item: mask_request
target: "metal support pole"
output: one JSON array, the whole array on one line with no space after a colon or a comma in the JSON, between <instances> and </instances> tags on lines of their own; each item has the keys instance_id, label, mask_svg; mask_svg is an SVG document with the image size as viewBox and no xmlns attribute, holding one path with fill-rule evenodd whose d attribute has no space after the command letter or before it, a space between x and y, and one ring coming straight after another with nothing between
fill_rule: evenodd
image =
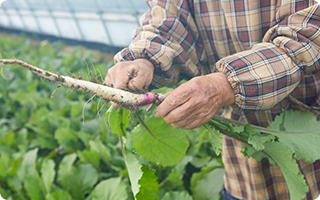
<instances>
[{"instance_id":1,"label":"metal support pole","mask_svg":"<svg viewBox=\"0 0 320 200\"><path fill-rule=\"evenodd\" d=\"M72 9L71 5L69 1L70 0L65 0L69 8L69 12L70 12L75 23L80 35L80 38L83 42L84 40L84 36L82 32L81 28L77 19L76 20L74 9Z\"/></svg>"},{"instance_id":2,"label":"metal support pole","mask_svg":"<svg viewBox=\"0 0 320 200\"><path fill-rule=\"evenodd\" d=\"M40 24L38 17L34 14L34 9L32 5L31 7L31 3L30 5L29 0L25 0L26 3L30 9L31 14L34 18L38 29L41 34L43 31Z\"/></svg>"},{"instance_id":3,"label":"metal support pole","mask_svg":"<svg viewBox=\"0 0 320 200\"><path fill-rule=\"evenodd\" d=\"M7 17L10 27L13 28L13 24L9 15L6 10L7 9L5 9L1 7L0 8L3 12L6 17Z\"/></svg>"},{"instance_id":4,"label":"metal support pole","mask_svg":"<svg viewBox=\"0 0 320 200\"><path fill-rule=\"evenodd\" d=\"M130 3L131 7L133 11L133 13L132 13L134 16L136 20L137 25L140 26L140 21L138 15L139 17L139 14L138 9L137 11L132 0L128 0Z\"/></svg>"},{"instance_id":5,"label":"metal support pole","mask_svg":"<svg viewBox=\"0 0 320 200\"><path fill-rule=\"evenodd\" d=\"M18 15L20 18L21 24L22 22L23 28L25 28L27 30L28 30L28 26L27 26L25 21L24 21L22 16L20 12L21 9L19 8L14 0L11 0L13 4L14 4L16 8L14 9L17 11Z\"/></svg>"},{"instance_id":6,"label":"metal support pole","mask_svg":"<svg viewBox=\"0 0 320 200\"><path fill-rule=\"evenodd\" d=\"M61 31L58 25L56 18L53 16L51 7L48 5L47 0L43 0L45 4L45 5L48 10L50 16L53 21L55 27L58 33L58 36L61 37L62 37Z\"/></svg>"},{"instance_id":7,"label":"metal support pole","mask_svg":"<svg viewBox=\"0 0 320 200\"><path fill-rule=\"evenodd\" d=\"M108 28L105 23L105 20L103 18L102 12L103 13L102 9L100 9L99 5L97 1L98 0L94 0L94 2L98 10L97 14L99 15L100 20L103 25L104 29L109 41L111 46L113 46L114 45L110 34Z\"/></svg>"},{"instance_id":8,"label":"metal support pole","mask_svg":"<svg viewBox=\"0 0 320 200\"><path fill-rule=\"evenodd\" d=\"M7 17L8 23L9 28L14 28L14 21L10 12L10 9L17 12L14 16L18 18L21 22L23 30L30 30L30 29L27 23L26 16L34 18L36 31L41 34L45 33L43 28L46 26L41 26L41 19L46 18L52 20L53 25L52 29L56 28L58 37L63 37L63 31L60 27L58 23L60 19L67 19L76 24L74 39L78 39L85 42L85 34L81 26L81 20L93 20L95 21L100 20L103 26L106 36L109 41L108 43L113 46L115 45L111 35L112 31L108 25L109 22L115 23L119 23L126 22L132 24L137 24L139 27L139 18L141 14L139 8L135 6L134 0L128 0L125 5L126 9L116 8L111 8L107 7L104 11L99 0L89 1L96 6L94 10L92 10L91 7L82 7L78 9L74 8L71 0L64 0L65 7L59 7L55 8L48 0L43 0L45 6L37 7L35 5L36 2L29 0L24 0L26 7L26 9L20 5L19 6L18 0L7 0L13 2L6 6L4 5L0 7L0 11L3 11L2 14L3 17ZM106 14L118 15L122 17L117 17L110 18ZM118 8L121 0L115 2ZM128 17L123 17L121 15L130 16ZM89 15L80 15L83 13ZM2 22L6 21L3 18Z\"/></svg>"}]
</instances>

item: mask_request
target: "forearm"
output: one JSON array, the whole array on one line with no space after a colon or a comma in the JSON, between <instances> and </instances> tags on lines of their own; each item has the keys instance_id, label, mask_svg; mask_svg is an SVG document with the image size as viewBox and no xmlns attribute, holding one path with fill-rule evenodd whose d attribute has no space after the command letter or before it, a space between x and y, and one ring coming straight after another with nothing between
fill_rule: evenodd
<instances>
[{"instance_id":1,"label":"forearm","mask_svg":"<svg viewBox=\"0 0 320 200\"><path fill-rule=\"evenodd\" d=\"M275 46L271 44L262 44L261 46L257 45L255 48L224 58L217 63L215 70L226 74L228 80L235 95L235 102L234 106L243 110L253 110L270 109L292 92L292 91L299 83L302 77L302 72L296 64L291 60L292 59Z\"/></svg>"},{"instance_id":2,"label":"forearm","mask_svg":"<svg viewBox=\"0 0 320 200\"><path fill-rule=\"evenodd\" d=\"M319 20L317 17L320 13L318 4L307 9L303 10L283 19L275 26L268 31L264 38L265 42L253 46L252 49L232 55L221 60L217 63L214 70L225 73L235 93L236 98L235 103L236 107L241 109L258 110L271 108L292 92L299 83L305 74L309 74L316 73L320 68L319 60L320 56L320 41Z\"/></svg>"}]
</instances>

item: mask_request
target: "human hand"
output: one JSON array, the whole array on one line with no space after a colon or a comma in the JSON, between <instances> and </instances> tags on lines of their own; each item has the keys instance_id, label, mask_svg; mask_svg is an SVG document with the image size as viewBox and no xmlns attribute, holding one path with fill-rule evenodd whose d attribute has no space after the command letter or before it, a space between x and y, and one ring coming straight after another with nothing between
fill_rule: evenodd
<instances>
[{"instance_id":1,"label":"human hand","mask_svg":"<svg viewBox=\"0 0 320 200\"><path fill-rule=\"evenodd\" d=\"M105 78L104 84L119 89L129 88L130 90L135 91L140 90L150 85L153 78L154 68L153 64L148 60L146 59L137 59L133 61L126 61L118 63L109 69L106 77ZM111 102L112 106L117 107L119 106L115 103Z\"/></svg>"},{"instance_id":2,"label":"human hand","mask_svg":"<svg viewBox=\"0 0 320 200\"><path fill-rule=\"evenodd\" d=\"M167 97L157 108L156 113L157 117L163 117L166 122L172 124L173 128L178 128L182 127L186 129L193 129L201 126L210 120L213 116L220 108L234 103L234 93L226 77L223 73L213 73L204 76L196 77L178 87L174 90L167 93Z\"/></svg>"}]
</instances>

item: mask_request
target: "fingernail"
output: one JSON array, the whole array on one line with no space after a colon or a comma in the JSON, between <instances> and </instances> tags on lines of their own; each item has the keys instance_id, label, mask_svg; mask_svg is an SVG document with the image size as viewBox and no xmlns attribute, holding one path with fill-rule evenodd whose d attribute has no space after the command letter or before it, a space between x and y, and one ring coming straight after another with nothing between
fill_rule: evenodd
<instances>
[{"instance_id":1,"label":"fingernail","mask_svg":"<svg viewBox=\"0 0 320 200\"><path fill-rule=\"evenodd\" d=\"M136 90L139 90L140 88L136 86L135 82L133 81L131 82L133 86L134 86Z\"/></svg>"},{"instance_id":2,"label":"fingernail","mask_svg":"<svg viewBox=\"0 0 320 200\"><path fill-rule=\"evenodd\" d=\"M156 113L156 117L160 118L161 117L157 111Z\"/></svg>"},{"instance_id":3,"label":"fingernail","mask_svg":"<svg viewBox=\"0 0 320 200\"><path fill-rule=\"evenodd\" d=\"M137 77L137 72L138 74L139 70L135 70L133 74L133 77Z\"/></svg>"},{"instance_id":4,"label":"fingernail","mask_svg":"<svg viewBox=\"0 0 320 200\"><path fill-rule=\"evenodd\" d=\"M164 101L167 96L166 95L162 93L158 93L158 99L160 102Z\"/></svg>"}]
</instances>

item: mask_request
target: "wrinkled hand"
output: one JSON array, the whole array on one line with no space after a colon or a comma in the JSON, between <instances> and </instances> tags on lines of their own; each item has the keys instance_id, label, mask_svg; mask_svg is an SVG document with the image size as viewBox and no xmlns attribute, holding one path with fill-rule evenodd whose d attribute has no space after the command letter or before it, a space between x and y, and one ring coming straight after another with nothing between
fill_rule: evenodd
<instances>
[{"instance_id":1,"label":"wrinkled hand","mask_svg":"<svg viewBox=\"0 0 320 200\"><path fill-rule=\"evenodd\" d=\"M193 78L167 94L167 98L157 107L156 113L157 117L163 117L166 122L172 124L173 128L178 128L182 127L186 129L193 129L201 126L210 120L213 116L220 108L234 103L234 94L226 77L223 73L213 73L208 75Z\"/></svg>"},{"instance_id":2,"label":"wrinkled hand","mask_svg":"<svg viewBox=\"0 0 320 200\"><path fill-rule=\"evenodd\" d=\"M144 89L142 88L147 87L151 84L152 78L153 80L154 67L152 63L146 59L137 59L133 61L126 61L118 63L109 69L106 77L104 83L109 86L119 89L129 88L129 89L134 91ZM112 102L111 103L114 107L118 107L117 103Z\"/></svg>"}]
</instances>

